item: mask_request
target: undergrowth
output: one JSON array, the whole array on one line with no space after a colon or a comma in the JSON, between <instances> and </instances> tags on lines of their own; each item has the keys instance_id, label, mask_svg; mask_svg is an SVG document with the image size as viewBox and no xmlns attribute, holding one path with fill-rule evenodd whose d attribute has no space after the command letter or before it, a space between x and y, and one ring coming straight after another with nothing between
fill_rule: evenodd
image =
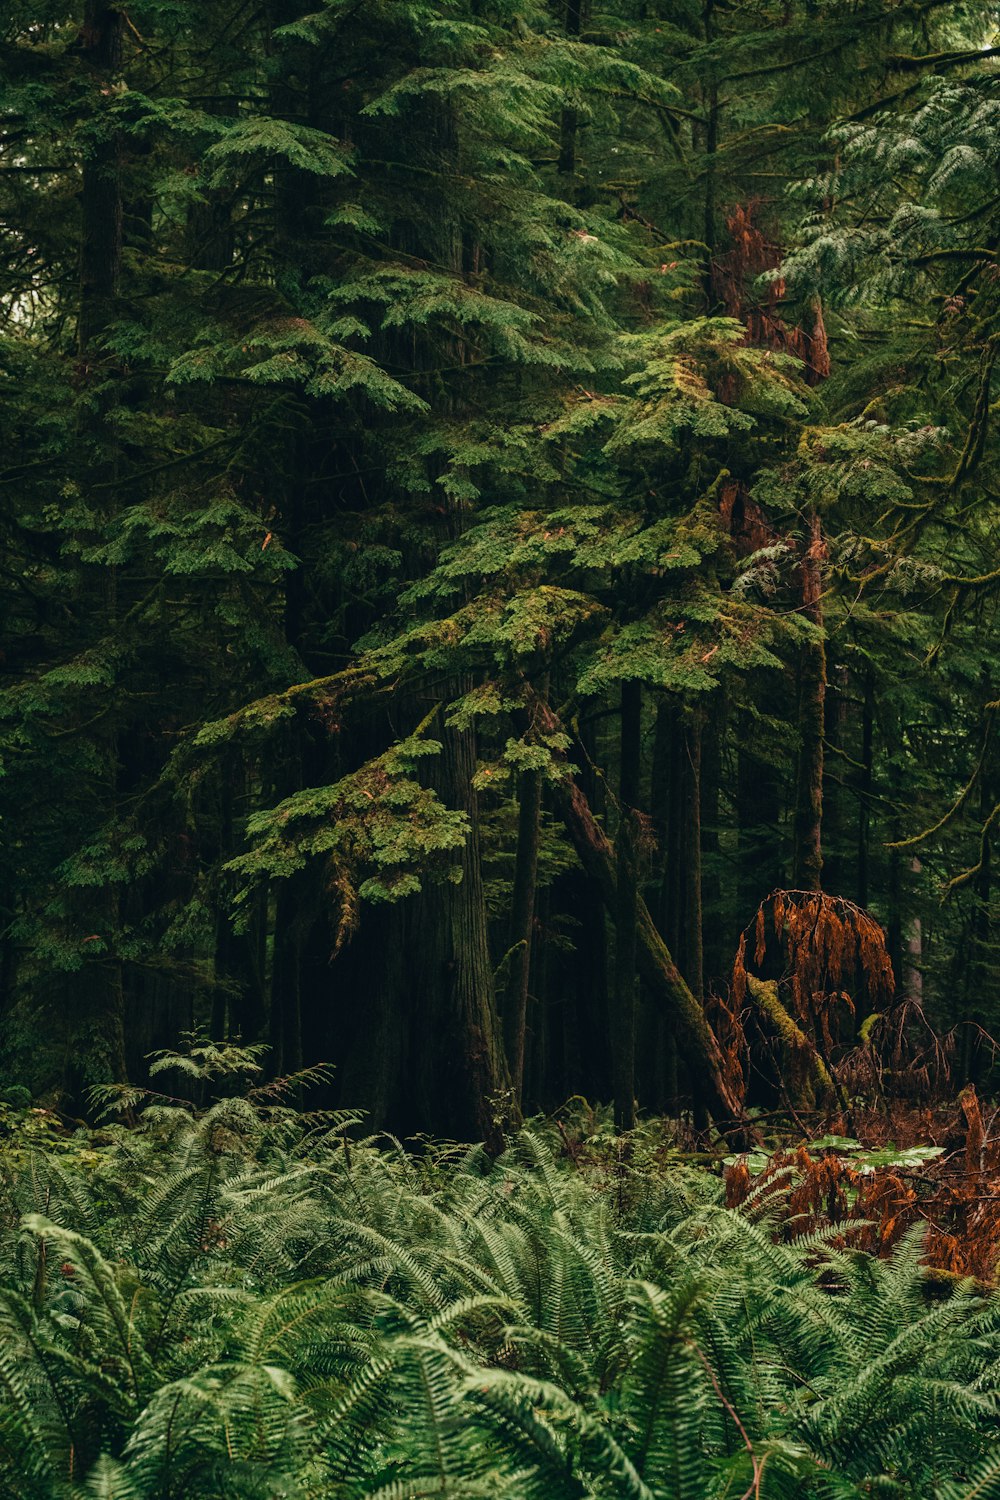
<instances>
[{"instance_id":1,"label":"undergrowth","mask_svg":"<svg viewBox=\"0 0 1000 1500\"><path fill-rule=\"evenodd\" d=\"M957 1500L999 1496L1000 1301L976 1280L928 1280L919 1223L906 1231L884 1259L871 1256L794 1204L804 1173L758 1172L727 1208L723 1178L686 1163L649 1129L625 1141L599 1136L578 1150L547 1123L522 1132L496 1162L481 1150L429 1144L416 1153L387 1138L361 1139L358 1117L296 1110L299 1084L191 1104L158 1094L118 1098L132 1120L70 1135L36 1112L6 1111L0 1165L0 1493L11 1500L245 1500L283 1497L390 1500L437 1496L499 1500L749 1500L760 1497L892 1496ZM205 1079L226 1073L226 1060L203 1053L189 1068Z\"/></svg>"}]
</instances>

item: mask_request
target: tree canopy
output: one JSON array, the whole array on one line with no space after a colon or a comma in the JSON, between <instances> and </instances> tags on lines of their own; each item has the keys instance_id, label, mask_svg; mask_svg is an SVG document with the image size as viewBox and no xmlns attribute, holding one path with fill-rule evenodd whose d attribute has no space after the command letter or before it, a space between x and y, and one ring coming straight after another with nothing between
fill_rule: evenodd
<instances>
[{"instance_id":1,"label":"tree canopy","mask_svg":"<svg viewBox=\"0 0 1000 1500\"><path fill-rule=\"evenodd\" d=\"M926 1027L955 1084L988 1081L998 1012L995 847L1000 806L994 675L1000 499L993 377L1000 345L997 7L948 0L320 0L200 0L11 0L0 23L0 531L0 816L0 1085L79 1114L96 1086L145 1082L148 1054L190 1032L267 1047L274 1074L329 1063L328 1104L365 1110L376 1127L486 1141L574 1094L613 1102L621 1126L641 1107L744 1131L746 1109L831 1093L846 1107L854 1068L892 1035L920 1077Z\"/></svg>"}]
</instances>

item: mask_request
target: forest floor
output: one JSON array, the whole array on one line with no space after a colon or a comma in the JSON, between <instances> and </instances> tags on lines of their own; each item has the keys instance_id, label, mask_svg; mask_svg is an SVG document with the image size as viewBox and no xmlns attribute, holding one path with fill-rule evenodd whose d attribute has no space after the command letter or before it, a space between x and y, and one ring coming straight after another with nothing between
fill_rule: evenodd
<instances>
[{"instance_id":1,"label":"forest floor","mask_svg":"<svg viewBox=\"0 0 1000 1500\"><path fill-rule=\"evenodd\" d=\"M973 1090L954 1107L856 1110L849 1135L831 1118L807 1140L795 1119L758 1115L762 1149L739 1157L699 1142L685 1121L647 1120L626 1137L581 1100L517 1133L497 1160L477 1146L365 1136L357 1113L300 1110L273 1084L198 1105L162 1094L131 1098L130 1121L89 1129L40 1109L0 1107L0 1494L11 1500L387 1500L451 1496L461 1500L855 1500L877 1493L907 1500L972 1500L1000 1494L995 1432L1000 1396L1000 1297L992 1289L997 1243L997 1150Z\"/></svg>"},{"instance_id":2,"label":"forest floor","mask_svg":"<svg viewBox=\"0 0 1000 1500\"><path fill-rule=\"evenodd\" d=\"M479 1147L364 1137L360 1115L299 1111L271 1085L196 1105L158 1094L129 1101L130 1122L89 1130L43 1110L0 1107L0 1493L12 1500L274 1500L402 1500L433 1496L498 1500L823 1500L885 1494L911 1500L968 1500L1000 1493L997 1429L1000 1299L995 1293L997 1150L973 1090L950 1111L912 1105L856 1111L851 1135L833 1118L804 1140L801 1117L756 1116L763 1149L740 1157L698 1141L687 1122L653 1119L618 1137L605 1113L577 1101L516 1135L496 1161Z\"/></svg>"},{"instance_id":3,"label":"forest floor","mask_svg":"<svg viewBox=\"0 0 1000 1500\"><path fill-rule=\"evenodd\" d=\"M855 1100L850 1109L838 1113L790 1111L749 1112L761 1139L758 1149L736 1155L719 1142L710 1150L689 1117L646 1121L638 1130L644 1150L666 1170L676 1159L724 1178L727 1204L734 1207L775 1187L783 1190L779 1232L789 1237L820 1229L837 1230L839 1242L883 1256L891 1251L909 1229L925 1224L924 1263L942 1275L971 1276L984 1285L994 1285L1000 1260L1000 1101L980 1098L971 1084L953 1102L889 1099ZM578 1165L597 1165L632 1149L626 1138L613 1136L605 1116L578 1099L553 1117L565 1154Z\"/></svg>"}]
</instances>

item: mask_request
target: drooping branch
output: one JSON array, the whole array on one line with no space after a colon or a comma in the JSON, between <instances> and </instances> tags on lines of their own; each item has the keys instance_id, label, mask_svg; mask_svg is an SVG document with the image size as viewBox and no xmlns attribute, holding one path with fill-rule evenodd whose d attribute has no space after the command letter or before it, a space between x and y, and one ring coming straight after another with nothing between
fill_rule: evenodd
<instances>
[{"instance_id":1,"label":"drooping branch","mask_svg":"<svg viewBox=\"0 0 1000 1500\"><path fill-rule=\"evenodd\" d=\"M735 1001L744 1000L753 969L763 970L772 959L772 969L779 964L791 999L790 1016L803 1030L812 1032L822 1050L832 1044L830 1021L834 1005L845 1000L853 1004L853 993L863 988L868 1008L878 1010L891 1002L896 985L883 927L872 917L850 900L809 890L775 890L761 903L753 921L742 933L733 967L732 988Z\"/></svg>"},{"instance_id":2,"label":"drooping branch","mask_svg":"<svg viewBox=\"0 0 1000 1500\"><path fill-rule=\"evenodd\" d=\"M723 1053L698 1001L691 992L661 936L641 895L636 895L637 968L652 997L674 1017L678 1045L694 1085L720 1130L737 1144L751 1137L744 1118L742 1101L727 1081ZM610 912L616 912L618 892L614 849L567 765L564 774L553 782L550 794L584 869L596 883ZM524 726L546 736L563 735L563 725L553 709L528 688Z\"/></svg>"}]
</instances>

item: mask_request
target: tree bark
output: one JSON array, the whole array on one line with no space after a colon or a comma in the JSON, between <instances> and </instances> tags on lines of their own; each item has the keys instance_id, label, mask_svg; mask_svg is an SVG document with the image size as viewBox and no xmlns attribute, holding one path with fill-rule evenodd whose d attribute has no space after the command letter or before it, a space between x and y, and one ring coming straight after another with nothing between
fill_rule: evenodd
<instances>
[{"instance_id":1,"label":"tree bark","mask_svg":"<svg viewBox=\"0 0 1000 1500\"><path fill-rule=\"evenodd\" d=\"M506 1053L515 1105L520 1110L523 1099L525 1046L540 829L541 795L541 774L535 770L521 772L518 789L518 832L512 897L509 941L510 967L504 1002L503 1015Z\"/></svg>"},{"instance_id":2,"label":"tree bark","mask_svg":"<svg viewBox=\"0 0 1000 1500\"><path fill-rule=\"evenodd\" d=\"M643 900L640 895L636 900L637 932L637 967L652 996L674 1017L679 1048L689 1069L694 1085L719 1128L732 1139L744 1141L750 1138L743 1115L742 1104L725 1080L722 1053L701 1008L679 971ZM583 792L568 774L553 784L553 799L583 867L598 885L608 909L617 910L617 880L613 847L595 818ZM535 696L530 702L530 721L544 734L563 732L557 713Z\"/></svg>"},{"instance_id":3,"label":"tree bark","mask_svg":"<svg viewBox=\"0 0 1000 1500\"><path fill-rule=\"evenodd\" d=\"M703 282L706 307L709 312L716 303L713 259L716 249L717 226L716 217L716 184L719 125L719 94L717 82L713 79L703 90L705 161L705 189L703 209L703 237L706 257ZM714 14L716 0L705 0L703 8L703 23L705 43L710 47L715 35Z\"/></svg>"},{"instance_id":4,"label":"tree bark","mask_svg":"<svg viewBox=\"0 0 1000 1500\"><path fill-rule=\"evenodd\" d=\"M700 797L702 880L702 915L704 986L709 991L715 983L723 983L730 959L725 921L727 910L723 895L723 860L719 834L720 822L720 795L723 772L722 748L726 729L726 704L719 690L702 724L701 742Z\"/></svg>"},{"instance_id":5,"label":"tree bark","mask_svg":"<svg viewBox=\"0 0 1000 1500\"><path fill-rule=\"evenodd\" d=\"M753 728L748 715L743 715L738 730L736 805L738 845L737 874L737 906L740 925L749 921L760 903L772 889L786 884L781 833L782 789L775 765L759 753L753 743Z\"/></svg>"},{"instance_id":6,"label":"tree bark","mask_svg":"<svg viewBox=\"0 0 1000 1500\"><path fill-rule=\"evenodd\" d=\"M124 966L118 952L121 928L121 888L108 880L102 886L71 894L71 907L78 923L95 927L108 952L86 959L66 1003L68 1008L67 1045L64 1084L71 1101L83 1108L90 1085L126 1079ZM101 135L82 163L80 276L77 333L81 364L85 371L100 358L96 343L114 319L119 291L123 237L122 152L119 132L109 131ZM123 18L119 9L101 0L87 0L77 46L78 54L91 73L94 91L110 97L110 84L121 63ZM119 794L119 722L113 719L98 748L106 768L98 815L111 822L115 819ZM107 392L100 392L93 422L101 460L91 470L91 478L115 480L118 468L118 442L109 418ZM113 631L118 611L116 569L108 567L94 584L108 631ZM98 502L95 512L106 519ZM94 113L103 111L99 98Z\"/></svg>"},{"instance_id":7,"label":"tree bark","mask_svg":"<svg viewBox=\"0 0 1000 1500\"><path fill-rule=\"evenodd\" d=\"M874 681L872 672L869 666L865 671L863 692L861 769L858 785L857 873L856 884L856 901L860 907L867 908L869 897L870 875L870 859L869 840L873 775L874 707Z\"/></svg>"},{"instance_id":8,"label":"tree bark","mask_svg":"<svg viewBox=\"0 0 1000 1500\"><path fill-rule=\"evenodd\" d=\"M919 914L914 914L910 920L906 940L904 965L902 979L904 993L919 1004L923 1002L923 924ZM910 859L909 869L916 885L922 870L922 861L915 856ZM988 878L988 842L984 855Z\"/></svg>"},{"instance_id":9,"label":"tree bark","mask_svg":"<svg viewBox=\"0 0 1000 1500\"><path fill-rule=\"evenodd\" d=\"M104 331L114 314L120 279L123 237L123 203L121 173L121 142L119 132L109 132L98 140L83 163L81 203L82 216L78 340L81 356L86 356L94 340ZM97 84L105 94L121 62L124 20L120 9L104 0L87 0L79 40L79 54L97 75Z\"/></svg>"},{"instance_id":10,"label":"tree bark","mask_svg":"<svg viewBox=\"0 0 1000 1500\"><path fill-rule=\"evenodd\" d=\"M557 169L559 173L570 180L565 188L571 202L575 199L572 180L576 164L576 142L578 126L578 111L571 107L564 107L561 114L560 127L560 142ZM565 28L567 36L575 40L580 34L584 0L566 0L565 11Z\"/></svg>"},{"instance_id":11,"label":"tree bark","mask_svg":"<svg viewBox=\"0 0 1000 1500\"><path fill-rule=\"evenodd\" d=\"M702 901L701 808L702 718L697 709L690 716L683 729L681 747L683 758L683 776L686 790L685 805L685 837L681 865L684 890L683 917L685 934L683 971L688 985L694 996L702 1002L704 994L704 963Z\"/></svg>"},{"instance_id":12,"label":"tree bark","mask_svg":"<svg viewBox=\"0 0 1000 1500\"><path fill-rule=\"evenodd\" d=\"M639 794L641 731L641 685L636 681L625 681L621 685L619 819L616 858L614 1023L612 1036L613 1086L615 1120L618 1130L631 1130L635 1123L635 1070L636 980L638 894L637 873L638 842L636 838L635 817Z\"/></svg>"},{"instance_id":13,"label":"tree bark","mask_svg":"<svg viewBox=\"0 0 1000 1500\"><path fill-rule=\"evenodd\" d=\"M799 725L800 739L794 829L793 885L800 890L820 891L823 864L821 844L826 683L826 658L824 641L820 638L805 645L801 652L799 679ZM812 510L807 519L807 548L801 563L803 615L821 630L823 625L822 594L822 563L825 553L820 517Z\"/></svg>"},{"instance_id":14,"label":"tree bark","mask_svg":"<svg viewBox=\"0 0 1000 1500\"><path fill-rule=\"evenodd\" d=\"M454 862L458 880L426 885L421 895L408 901L411 978L409 989L412 1021L410 1058L419 1129L430 1130L461 1140L482 1139L491 1147L500 1144L500 1116L506 1112L517 1119L496 1007L488 938L473 777L476 763L475 742L472 732L448 727L442 731L443 752L429 763L428 775L445 804L462 810L469 818L470 832Z\"/></svg>"}]
</instances>

